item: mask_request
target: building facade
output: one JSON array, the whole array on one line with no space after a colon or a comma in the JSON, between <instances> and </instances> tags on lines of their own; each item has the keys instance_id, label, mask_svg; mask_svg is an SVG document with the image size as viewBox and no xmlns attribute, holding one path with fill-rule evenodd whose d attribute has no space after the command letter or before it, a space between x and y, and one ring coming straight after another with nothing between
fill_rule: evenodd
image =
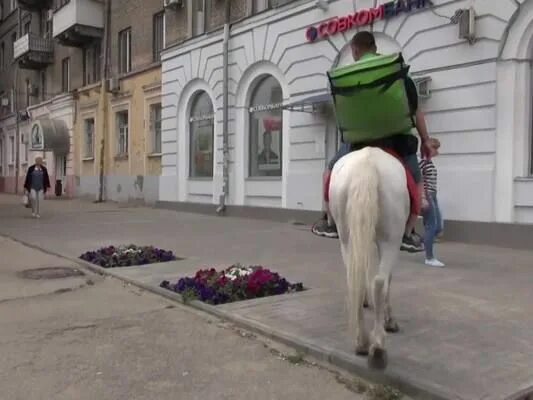
<instances>
[{"instance_id":1,"label":"building facade","mask_svg":"<svg viewBox=\"0 0 533 400\"><path fill-rule=\"evenodd\" d=\"M50 172L56 195L81 196L121 201L135 199L157 201L161 158L161 114L160 97L161 71L160 54L165 45L166 32L177 42L189 36L188 25L178 23L166 28L163 0L115 0L108 2L101 0L1 0L0 40L1 73L0 92L0 191L11 192L22 191L22 181L27 168L37 156L42 156Z\"/></svg>"},{"instance_id":2,"label":"building facade","mask_svg":"<svg viewBox=\"0 0 533 400\"><path fill-rule=\"evenodd\" d=\"M446 219L514 223L533 223L531 68L533 35L533 1L472 0L466 1L401 1L389 2L369 0L323 2L295 0L264 11L240 20L232 25L229 46L229 195L226 202L231 205L319 211L322 207L322 175L328 159L334 154L339 138L328 98L327 70L352 61L348 41L359 28L375 32L380 53L402 52L418 85L430 133L442 142L441 154L435 161L439 171L439 196ZM223 125L223 31L214 30L168 48L163 54L162 77L162 172L158 194L161 201L212 204L214 208L223 189L222 129Z\"/></svg>"},{"instance_id":3,"label":"building facade","mask_svg":"<svg viewBox=\"0 0 533 400\"><path fill-rule=\"evenodd\" d=\"M88 0L84 3L78 0L66 1L2 0L3 17L0 26L3 33L0 41L3 63L2 78L0 84L0 97L2 101L0 121L0 163L2 167L0 191L12 193L23 190L22 183L27 168L37 156L43 157L49 171L52 183L52 191L59 195L73 196L75 192L74 159L74 131L76 102L77 96L75 89L84 85L84 75L73 71L83 71L85 59L85 48L80 44L99 39L102 31L103 15L94 12L97 1ZM75 33L82 25L86 27L87 32ZM17 152L19 156L17 183ZM86 10L83 4L90 4ZM81 20L86 17L90 20Z\"/></svg>"},{"instance_id":4,"label":"building facade","mask_svg":"<svg viewBox=\"0 0 533 400\"><path fill-rule=\"evenodd\" d=\"M160 98L161 76L160 54L165 42L165 15L162 1L116 0L111 2L109 30L109 71L105 90L103 94L100 83L80 88L76 127L76 174L79 178L77 191L80 196L96 198L102 189L104 199L116 201L140 200L154 203L158 197L161 151L161 105Z\"/></svg>"}]
</instances>

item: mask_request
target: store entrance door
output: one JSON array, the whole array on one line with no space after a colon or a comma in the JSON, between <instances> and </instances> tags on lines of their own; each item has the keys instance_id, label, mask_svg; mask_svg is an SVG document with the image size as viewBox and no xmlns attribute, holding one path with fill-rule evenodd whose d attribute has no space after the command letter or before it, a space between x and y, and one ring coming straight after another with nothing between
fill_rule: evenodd
<instances>
[{"instance_id":1,"label":"store entrance door","mask_svg":"<svg viewBox=\"0 0 533 400\"><path fill-rule=\"evenodd\" d=\"M60 196L65 193L66 181L66 174L67 156L56 156L56 169L55 173L56 179L54 191L55 191L56 196Z\"/></svg>"}]
</instances>

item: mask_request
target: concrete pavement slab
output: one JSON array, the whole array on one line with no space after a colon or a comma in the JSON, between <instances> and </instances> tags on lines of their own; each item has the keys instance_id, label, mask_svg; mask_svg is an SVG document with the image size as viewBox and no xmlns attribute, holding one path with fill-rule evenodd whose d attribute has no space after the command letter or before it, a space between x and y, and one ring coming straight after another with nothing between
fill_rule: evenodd
<instances>
[{"instance_id":1,"label":"concrete pavement slab","mask_svg":"<svg viewBox=\"0 0 533 400\"><path fill-rule=\"evenodd\" d=\"M299 341L348 366L365 363L353 355L348 343L344 302L345 293L344 270L337 241L313 237L306 228L279 223L232 218L223 218L140 208L109 211L110 205L102 213L94 212L92 204L85 213L82 206L70 207L78 211L64 218L51 201L48 205L50 213L37 222L20 217L21 211L14 204L0 202L0 216L11 215L0 228L0 232L55 252L73 257L102 245L127 243L152 244L172 251L188 260L134 269L119 269L112 271L155 287L162 280L191 274L204 264L227 265L236 262L267 265L293 281L303 281L310 291L300 294L220 306L219 311L240 321ZM470 245L442 243L437 246L438 255L449 265L444 270L424 267L421 255L402 255L393 277L392 299L394 310L402 328L400 334L388 337L390 367L386 374L409 380L452 399L516 399L533 389L533 335L533 314L530 306L533 302L533 252Z\"/></svg>"}]
</instances>

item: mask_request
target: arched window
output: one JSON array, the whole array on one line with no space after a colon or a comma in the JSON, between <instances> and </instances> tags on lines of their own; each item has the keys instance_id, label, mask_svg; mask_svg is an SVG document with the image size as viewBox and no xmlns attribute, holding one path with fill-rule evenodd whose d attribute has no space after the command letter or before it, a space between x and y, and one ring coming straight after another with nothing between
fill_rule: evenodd
<instances>
[{"instance_id":1,"label":"arched window","mask_svg":"<svg viewBox=\"0 0 533 400\"><path fill-rule=\"evenodd\" d=\"M250 118L249 176L253 177L262 176L282 176L282 101L283 99L281 87L277 80L271 76L264 76L257 83L252 94L249 112Z\"/></svg>"},{"instance_id":2,"label":"arched window","mask_svg":"<svg viewBox=\"0 0 533 400\"><path fill-rule=\"evenodd\" d=\"M214 115L213 106L210 98L206 92L200 92L195 97L193 101L189 120L190 128L190 166L189 173L191 178L213 177L213 157L214 127Z\"/></svg>"}]
</instances>

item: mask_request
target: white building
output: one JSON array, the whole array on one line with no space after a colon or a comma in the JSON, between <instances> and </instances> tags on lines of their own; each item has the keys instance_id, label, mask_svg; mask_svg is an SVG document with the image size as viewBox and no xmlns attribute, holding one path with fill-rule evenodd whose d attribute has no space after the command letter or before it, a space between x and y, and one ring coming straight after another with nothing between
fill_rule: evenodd
<instances>
[{"instance_id":1,"label":"white building","mask_svg":"<svg viewBox=\"0 0 533 400\"><path fill-rule=\"evenodd\" d=\"M376 9L374 0L331 0L326 10L318 7L316 0L300 0L244 20L232 26L229 57L230 131L229 205L319 211L322 206L322 176L327 160L334 154L337 137L334 118L321 104L328 89L326 71L336 65L350 62L349 41L358 28L351 26L353 21L363 24L374 18L373 24L363 28L374 30L380 52L402 51L414 77L429 79L430 96L420 102L426 114L430 133L442 142L442 154L436 161L439 171L440 200L446 219L461 220L533 223L533 187L531 121L531 68L533 37L533 0L433 0L433 7L423 0L403 1L414 5L411 10ZM216 204L222 191L223 31L215 31L168 49L163 56L162 100L163 106L163 149L160 201ZM458 10L471 8L475 13L475 40L460 38L460 26L451 20ZM271 152L264 151L265 145L270 146Z\"/></svg>"}]
</instances>

